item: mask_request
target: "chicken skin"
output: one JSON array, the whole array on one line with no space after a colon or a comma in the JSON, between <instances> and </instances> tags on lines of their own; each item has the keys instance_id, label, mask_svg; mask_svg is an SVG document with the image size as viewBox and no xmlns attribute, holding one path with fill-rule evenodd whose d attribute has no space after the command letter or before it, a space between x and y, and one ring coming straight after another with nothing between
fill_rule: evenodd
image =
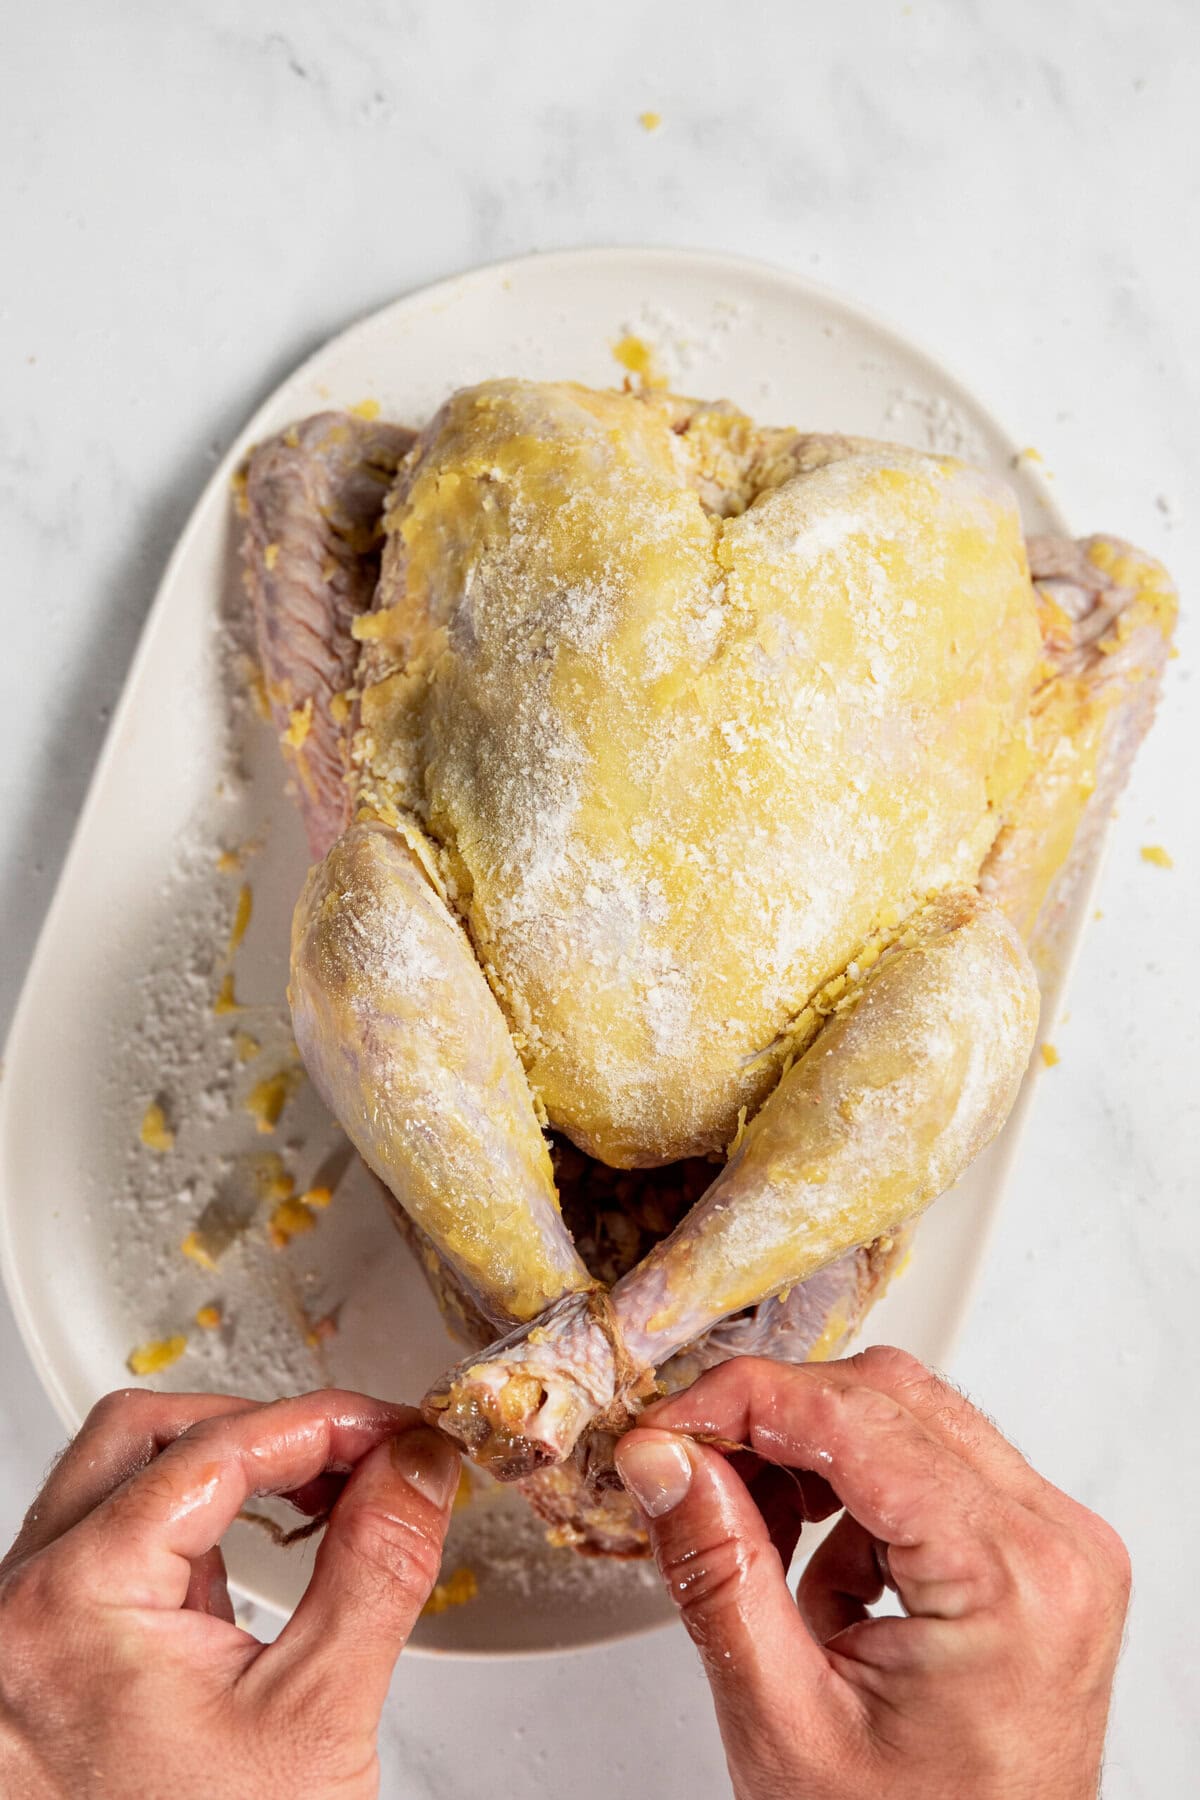
<instances>
[{"instance_id":1,"label":"chicken skin","mask_svg":"<svg viewBox=\"0 0 1200 1800\"><path fill-rule=\"evenodd\" d=\"M507 380L456 393L419 436L327 414L256 450L248 467L246 561L268 691L293 764L316 863L295 910L290 991L296 1038L315 1085L400 1210L447 1312L480 1348L427 1397L426 1412L500 1479L518 1479L567 1542L627 1554L645 1542L624 1498L583 1481L647 1395L743 1348L801 1357L837 1353L903 1254L919 1211L954 1182L1008 1115L1037 1031L1036 960L1050 955L1081 859L1149 722L1175 610L1161 567L1114 539L1023 541L1015 500L1003 484L950 458L858 440L762 429L728 406Z\"/></svg>"}]
</instances>

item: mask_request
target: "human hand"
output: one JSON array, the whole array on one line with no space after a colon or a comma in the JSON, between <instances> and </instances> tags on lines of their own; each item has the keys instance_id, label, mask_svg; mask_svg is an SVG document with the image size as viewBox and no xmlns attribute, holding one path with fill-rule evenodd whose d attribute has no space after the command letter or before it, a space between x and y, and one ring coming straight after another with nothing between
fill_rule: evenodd
<instances>
[{"instance_id":1,"label":"human hand","mask_svg":"<svg viewBox=\"0 0 1200 1800\"><path fill-rule=\"evenodd\" d=\"M878 1800L1095 1800L1109 1697L1129 1591L1128 1555L1111 1527L1040 1477L991 1424L952 1388L901 1351L875 1347L845 1361L801 1368L739 1358L704 1374L689 1390L649 1408L615 1452L621 1478L647 1514L659 1568L706 1666L737 1800ZM846 1508L805 1569L794 1604L784 1578L804 1521L827 1518ZM869 1617L885 1585L895 1588L908 1617ZM731 1460L692 1433L752 1448Z\"/></svg>"},{"instance_id":2,"label":"human hand","mask_svg":"<svg viewBox=\"0 0 1200 1800\"><path fill-rule=\"evenodd\" d=\"M394 1663L435 1581L458 1472L458 1456L414 1411L334 1389L265 1405L226 1396L161 1394L129 1389L101 1400L55 1468L0 1568L0 1791L10 1800L183 1800L229 1796L374 1796L378 1786L376 1732ZM265 1646L234 1623L218 1541L248 1499L282 1492L313 1515L333 1506L307 1590L275 1643Z\"/></svg>"}]
</instances>

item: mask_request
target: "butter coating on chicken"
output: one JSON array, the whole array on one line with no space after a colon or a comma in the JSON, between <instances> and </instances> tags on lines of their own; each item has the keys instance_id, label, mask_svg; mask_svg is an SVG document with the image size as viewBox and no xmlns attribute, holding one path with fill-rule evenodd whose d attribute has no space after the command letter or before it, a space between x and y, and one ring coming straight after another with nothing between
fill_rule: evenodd
<instances>
[{"instance_id":1,"label":"butter coating on chicken","mask_svg":"<svg viewBox=\"0 0 1200 1800\"><path fill-rule=\"evenodd\" d=\"M1037 996L1026 948L1048 970L1081 873L1152 714L1176 611L1171 581L1153 559L1114 538L1023 540L1015 500L1003 484L954 460L864 440L764 429L727 404L503 380L456 393L415 440L402 428L321 415L259 448L247 470L245 554L266 684L318 863L296 908L291 991L297 1040L316 1085L394 1200L448 1319L475 1349L426 1399L427 1412L503 1479L517 1478L558 1539L601 1554L644 1554L645 1529L623 1494L602 1485L605 1452L653 1383L671 1389L740 1351L800 1358L838 1354L907 1252L915 1220L1003 1123L1034 1036Z\"/></svg>"},{"instance_id":2,"label":"butter coating on chicken","mask_svg":"<svg viewBox=\"0 0 1200 1800\"><path fill-rule=\"evenodd\" d=\"M757 1107L779 1075L789 1019L879 931L895 924L929 891L975 877L1028 761L1024 727L1041 648L1017 510L1007 489L950 459L832 439L733 518L705 510L689 438L672 431L670 412L631 396L505 381L456 395L423 435L389 503L378 609L356 625L363 638L361 721L354 752L367 804L420 822L550 1119L591 1156L626 1167L724 1151L743 1107ZM699 438L730 432L728 415L709 414Z\"/></svg>"}]
</instances>

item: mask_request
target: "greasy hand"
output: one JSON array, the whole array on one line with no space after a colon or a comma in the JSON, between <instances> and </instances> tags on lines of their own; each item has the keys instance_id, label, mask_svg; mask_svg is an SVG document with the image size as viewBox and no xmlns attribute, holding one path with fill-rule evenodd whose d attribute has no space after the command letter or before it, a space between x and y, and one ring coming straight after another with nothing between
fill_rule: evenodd
<instances>
[{"instance_id":1,"label":"greasy hand","mask_svg":"<svg viewBox=\"0 0 1200 1800\"><path fill-rule=\"evenodd\" d=\"M224 1796L374 1796L379 1785L375 1735L393 1667L437 1575L459 1458L412 1410L333 1390L265 1405L231 1397L123 1391L100 1402L52 1473L0 1570L0 1790L8 1800L220 1800ZM305 1512L333 1509L307 1590L276 1642L265 1647L234 1623L218 1541L249 1498L284 1492Z\"/></svg>"},{"instance_id":2,"label":"greasy hand","mask_svg":"<svg viewBox=\"0 0 1200 1800\"><path fill-rule=\"evenodd\" d=\"M1033 1800L1095 1800L1109 1696L1129 1591L1129 1560L1107 1524L1039 1477L995 1428L960 1395L903 1352L879 1348L841 1362L803 1369L743 1358L706 1373L689 1390L649 1409L616 1450L621 1477L648 1515L659 1567L706 1666L738 1800L878 1800ZM783 1578L804 1520L824 1518L846 1510L804 1571L795 1605ZM872 1618L867 1611L886 1585L894 1588L908 1616ZM688 1437L691 1432L751 1447L756 1455L727 1456Z\"/></svg>"}]
</instances>

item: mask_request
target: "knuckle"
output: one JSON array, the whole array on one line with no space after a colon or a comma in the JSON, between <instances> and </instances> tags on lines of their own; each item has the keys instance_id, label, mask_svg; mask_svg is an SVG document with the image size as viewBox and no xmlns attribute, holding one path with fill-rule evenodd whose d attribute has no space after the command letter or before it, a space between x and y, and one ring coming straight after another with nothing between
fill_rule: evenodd
<instances>
[{"instance_id":1,"label":"knuckle","mask_svg":"<svg viewBox=\"0 0 1200 1800\"><path fill-rule=\"evenodd\" d=\"M55 1573L55 1557L44 1551L27 1558L8 1569L0 1580L0 1605L6 1618L20 1625L40 1618L45 1607L59 1598L59 1582Z\"/></svg>"},{"instance_id":2,"label":"knuckle","mask_svg":"<svg viewBox=\"0 0 1200 1800\"><path fill-rule=\"evenodd\" d=\"M730 1358L707 1372L706 1378L714 1388L727 1388L738 1394L744 1394L747 1389L754 1390L765 1388L769 1391L776 1389L781 1381L793 1372L791 1368L767 1357L751 1355Z\"/></svg>"},{"instance_id":3,"label":"knuckle","mask_svg":"<svg viewBox=\"0 0 1200 1800\"><path fill-rule=\"evenodd\" d=\"M1079 1507L1080 1523L1095 1559L1100 1581L1112 1600L1124 1609L1128 1602L1132 1584L1132 1565L1128 1549L1118 1532L1103 1518L1087 1509Z\"/></svg>"},{"instance_id":4,"label":"knuckle","mask_svg":"<svg viewBox=\"0 0 1200 1800\"><path fill-rule=\"evenodd\" d=\"M343 1541L355 1561L380 1584L423 1601L432 1589L440 1567L441 1547L420 1524L379 1506L365 1505L356 1508L343 1525Z\"/></svg>"},{"instance_id":5,"label":"knuckle","mask_svg":"<svg viewBox=\"0 0 1200 1800\"><path fill-rule=\"evenodd\" d=\"M753 1357L737 1357L728 1359L702 1372L693 1386L702 1393L711 1397L741 1394L757 1377L763 1365L761 1359Z\"/></svg>"},{"instance_id":6,"label":"knuckle","mask_svg":"<svg viewBox=\"0 0 1200 1800\"><path fill-rule=\"evenodd\" d=\"M94 1405L85 1418L80 1435L91 1433L109 1435L118 1430L126 1430L146 1424L155 1413L159 1397L151 1391L136 1389L121 1389L109 1392Z\"/></svg>"},{"instance_id":7,"label":"knuckle","mask_svg":"<svg viewBox=\"0 0 1200 1800\"><path fill-rule=\"evenodd\" d=\"M899 1388L937 1388L937 1377L915 1356L899 1347L887 1345L872 1345L849 1359L870 1385L878 1385L889 1391Z\"/></svg>"},{"instance_id":8,"label":"knuckle","mask_svg":"<svg viewBox=\"0 0 1200 1800\"><path fill-rule=\"evenodd\" d=\"M701 1546L690 1544L659 1552L658 1562L663 1580L689 1628L693 1629L722 1611L737 1609L757 1555L756 1549L732 1537L714 1539Z\"/></svg>"},{"instance_id":9,"label":"knuckle","mask_svg":"<svg viewBox=\"0 0 1200 1800\"><path fill-rule=\"evenodd\" d=\"M1035 1583L1041 1602L1049 1602L1063 1632L1072 1638L1091 1632L1098 1614L1110 1612L1114 1596L1112 1584L1102 1576L1097 1558L1077 1532L1060 1527L1045 1533L1034 1553Z\"/></svg>"},{"instance_id":10,"label":"knuckle","mask_svg":"<svg viewBox=\"0 0 1200 1800\"><path fill-rule=\"evenodd\" d=\"M815 1419L819 1429L833 1438L845 1437L848 1432L891 1427L902 1415L902 1406L881 1382L845 1385L826 1380L818 1383L815 1396Z\"/></svg>"}]
</instances>

